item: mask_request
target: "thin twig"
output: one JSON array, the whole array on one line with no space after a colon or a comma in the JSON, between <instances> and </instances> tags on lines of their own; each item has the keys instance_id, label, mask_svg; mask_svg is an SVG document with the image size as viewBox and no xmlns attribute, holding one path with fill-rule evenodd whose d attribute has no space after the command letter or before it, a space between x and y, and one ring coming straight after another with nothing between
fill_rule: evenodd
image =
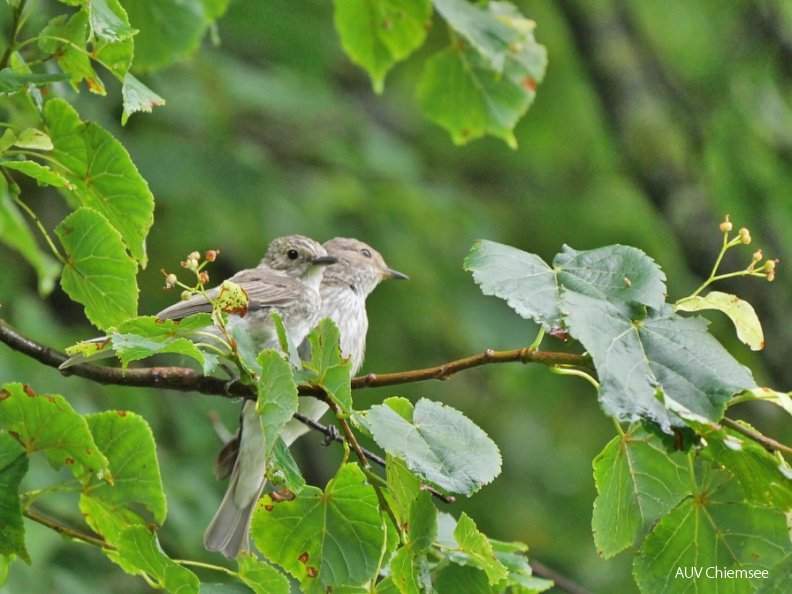
<instances>
[{"instance_id":1,"label":"thin twig","mask_svg":"<svg viewBox=\"0 0 792 594\"><path fill-rule=\"evenodd\" d=\"M77 539L100 548L114 550L117 548L102 539L79 531L68 527L29 509L27 509L22 512L28 518L65 536L72 538Z\"/></svg>"},{"instance_id":2,"label":"thin twig","mask_svg":"<svg viewBox=\"0 0 792 594\"><path fill-rule=\"evenodd\" d=\"M571 594L591 594L591 592L566 577L551 569L542 563L532 559L528 561L534 574L546 579L553 581L556 587Z\"/></svg>"},{"instance_id":3,"label":"thin twig","mask_svg":"<svg viewBox=\"0 0 792 594\"><path fill-rule=\"evenodd\" d=\"M781 451L786 453L792 455L792 448L747 427L730 418L725 417L721 419L720 423L725 426L762 445L768 452L773 453L776 451Z\"/></svg>"}]
</instances>

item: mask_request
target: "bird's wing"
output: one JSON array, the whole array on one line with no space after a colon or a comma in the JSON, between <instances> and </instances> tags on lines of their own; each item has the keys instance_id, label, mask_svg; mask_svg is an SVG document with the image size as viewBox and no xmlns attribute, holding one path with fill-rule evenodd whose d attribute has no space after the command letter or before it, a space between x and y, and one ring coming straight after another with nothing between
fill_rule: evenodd
<instances>
[{"instance_id":1,"label":"bird's wing","mask_svg":"<svg viewBox=\"0 0 792 594\"><path fill-rule=\"evenodd\" d=\"M249 296L248 310L258 310L266 308L276 308L283 307L302 298L305 287L300 282L290 278L276 275L266 269L257 268L242 271L233 276L229 280L239 285ZM204 312L208 313L212 311L211 303L201 294L195 294L189 299L170 306L157 314L158 319L173 319L177 320L194 314ZM206 292L208 297L213 300L219 295L219 287L214 287Z\"/></svg>"}]
</instances>

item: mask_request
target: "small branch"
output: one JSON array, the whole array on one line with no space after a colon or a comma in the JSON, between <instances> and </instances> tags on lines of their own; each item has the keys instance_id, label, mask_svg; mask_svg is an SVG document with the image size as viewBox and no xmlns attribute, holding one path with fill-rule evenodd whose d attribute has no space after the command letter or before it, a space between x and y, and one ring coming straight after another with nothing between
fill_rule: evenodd
<instances>
[{"instance_id":1,"label":"small branch","mask_svg":"<svg viewBox=\"0 0 792 594\"><path fill-rule=\"evenodd\" d=\"M768 452L773 453L776 451L781 451L792 456L792 448L781 443L773 439L751 429L727 417L723 417L720 422L723 425L762 445Z\"/></svg>"},{"instance_id":2,"label":"small branch","mask_svg":"<svg viewBox=\"0 0 792 594\"><path fill-rule=\"evenodd\" d=\"M546 579L553 581L556 587L570 594L591 594L591 592L564 576L535 560L529 560L529 564L534 574Z\"/></svg>"},{"instance_id":3,"label":"small branch","mask_svg":"<svg viewBox=\"0 0 792 594\"><path fill-rule=\"evenodd\" d=\"M27 509L22 512L25 516L36 522L57 532L62 535L79 540L103 549L115 550L114 546L99 538L65 526L55 521L45 517L29 509Z\"/></svg>"}]
</instances>

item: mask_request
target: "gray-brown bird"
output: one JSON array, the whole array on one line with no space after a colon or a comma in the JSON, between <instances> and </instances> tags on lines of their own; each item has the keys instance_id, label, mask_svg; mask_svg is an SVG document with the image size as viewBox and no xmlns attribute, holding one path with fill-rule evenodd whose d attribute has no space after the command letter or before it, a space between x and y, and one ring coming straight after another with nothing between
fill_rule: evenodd
<instances>
[{"instance_id":1,"label":"gray-brown bird","mask_svg":"<svg viewBox=\"0 0 792 594\"><path fill-rule=\"evenodd\" d=\"M335 258L336 262L326 267L320 288L321 308L317 321L329 316L336 324L340 332L340 345L343 357L352 357L352 376L359 370L363 363L368 325L365 303L368 296L383 279L408 279L405 275L388 267L380 254L370 246L356 239L335 238L323 244L329 256ZM215 465L215 473L220 480L230 473L232 482L239 460L240 443L244 443L237 434L226 445L221 452ZM300 411L317 420L327 411L328 406L315 398L301 398ZM281 435L287 446L309 430L303 423L293 420L286 425ZM300 349L301 358L306 359L310 357L310 346L307 340L301 340ZM220 551L232 558L237 552L231 547L227 546ZM258 423L258 419L250 414L252 421ZM260 469L262 475L266 468L262 465ZM205 537L205 546L210 549L209 544ZM245 424L243 420L242 431L243 436Z\"/></svg>"},{"instance_id":2,"label":"gray-brown bird","mask_svg":"<svg viewBox=\"0 0 792 594\"><path fill-rule=\"evenodd\" d=\"M337 259L336 263L327 267L320 287L321 301L320 319L330 317L339 329L342 355L351 358L352 363L351 376L355 376L362 366L364 360L368 325L366 299L384 279L409 279L406 275L388 267L380 253L367 244L356 239L338 237L327 241L323 245L329 254ZM327 404L309 397L301 399L300 412L318 420L328 409ZM288 446L310 429L304 424L293 419L286 426L281 435ZM306 359L310 357L310 346L306 339L300 347L301 358Z\"/></svg>"}]
</instances>

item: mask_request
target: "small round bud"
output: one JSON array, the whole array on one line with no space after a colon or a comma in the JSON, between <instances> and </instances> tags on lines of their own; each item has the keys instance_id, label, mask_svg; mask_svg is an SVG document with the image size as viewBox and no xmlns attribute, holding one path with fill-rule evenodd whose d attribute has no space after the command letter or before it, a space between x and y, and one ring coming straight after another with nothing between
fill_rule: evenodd
<instances>
[{"instance_id":1,"label":"small round bud","mask_svg":"<svg viewBox=\"0 0 792 594\"><path fill-rule=\"evenodd\" d=\"M181 262L181 265L185 268L191 270L196 270L198 266L198 262L197 260L193 258L188 256L188 257L185 261Z\"/></svg>"},{"instance_id":2,"label":"small round bud","mask_svg":"<svg viewBox=\"0 0 792 594\"><path fill-rule=\"evenodd\" d=\"M210 262L214 262L219 254L220 254L220 250L210 250L206 252L205 256L206 260Z\"/></svg>"},{"instance_id":3,"label":"small round bud","mask_svg":"<svg viewBox=\"0 0 792 594\"><path fill-rule=\"evenodd\" d=\"M770 271L774 271L776 266L777 260L767 260L764 264L764 269Z\"/></svg>"},{"instance_id":4,"label":"small round bud","mask_svg":"<svg viewBox=\"0 0 792 594\"><path fill-rule=\"evenodd\" d=\"M172 273L168 273L163 269L160 270L165 277L165 289L172 289L176 284L178 280L176 275Z\"/></svg>"},{"instance_id":5,"label":"small round bud","mask_svg":"<svg viewBox=\"0 0 792 594\"><path fill-rule=\"evenodd\" d=\"M198 279L201 284L207 284L209 281L209 276L207 272L205 271L201 271L198 276Z\"/></svg>"},{"instance_id":6,"label":"small round bud","mask_svg":"<svg viewBox=\"0 0 792 594\"><path fill-rule=\"evenodd\" d=\"M194 251L188 255L188 259L192 259L198 261L200 260L201 256L199 252L198 251Z\"/></svg>"},{"instance_id":7,"label":"small round bud","mask_svg":"<svg viewBox=\"0 0 792 594\"><path fill-rule=\"evenodd\" d=\"M183 301L185 301L189 300L192 294L191 293L189 290L184 290L181 294L181 296L180 296Z\"/></svg>"},{"instance_id":8,"label":"small round bud","mask_svg":"<svg viewBox=\"0 0 792 594\"><path fill-rule=\"evenodd\" d=\"M743 227L739 231L739 236L742 243L747 245L751 243L751 237L748 229Z\"/></svg>"},{"instance_id":9,"label":"small round bud","mask_svg":"<svg viewBox=\"0 0 792 594\"><path fill-rule=\"evenodd\" d=\"M753 254L752 258L753 262L759 262L762 258L762 251L763 250L759 249Z\"/></svg>"},{"instance_id":10,"label":"small round bud","mask_svg":"<svg viewBox=\"0 0 792 594\"><path fill-rule=\"evenodd\" d=\"M720 230L725 233L725 232L729 232L733 229L733 225L729 219L729 215L726 215L725 219L719 226Z\"/></svg>"},{"instance_id":11,"label":"small round bud","mask_svg":"<svg viewBox=\"0 0 792 594\"><path fill-rule=\"evenodd\" d=\"M775 270L770 270L767 274L767 279L769 282L773 282L775 278Z\"/></svg>"}]
</instances>

